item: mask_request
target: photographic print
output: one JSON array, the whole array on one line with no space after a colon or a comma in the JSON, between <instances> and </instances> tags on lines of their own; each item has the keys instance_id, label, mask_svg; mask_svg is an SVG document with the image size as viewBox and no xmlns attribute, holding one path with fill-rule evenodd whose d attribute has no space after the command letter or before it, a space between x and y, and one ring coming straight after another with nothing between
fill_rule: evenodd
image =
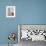
<instances>
[{"instance_id":1,"label":"photographic print","mask_svg":"<svg viewBox=\"0 0 46 46\"><path fill-rule=\"evenodd\" d=\"M46 42L46 25L39 25L39 24L38 25L36 24L34 25L34 24L20 24L18 25L18 41L20 43L19 46L30 46L35 43L36 44L42 45L40 43L42 43L43 44L43 42ZM40 43L39 43L40 42Z\"/></svg>"},{"instance_id":2,"label":"photographic print","mask_svg":"<svg viewBox=\"0 0 46 46\"><path fill-rule=\"evenodd\" d=\"M15 8L17 7L13 6L6 6L6 17L16 17L16 9Z\"/></svg>"}]
</instances>

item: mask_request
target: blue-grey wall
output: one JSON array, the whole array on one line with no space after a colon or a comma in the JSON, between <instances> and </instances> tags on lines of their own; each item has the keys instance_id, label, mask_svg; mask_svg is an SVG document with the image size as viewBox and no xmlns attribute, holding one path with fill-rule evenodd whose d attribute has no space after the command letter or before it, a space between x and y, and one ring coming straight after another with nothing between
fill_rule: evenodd
<instances>
[{"instance_id":1,"label":"blue-grey wall","mask_svg":"<svg viewBox=\"0 0 46 46\"><path fill-rule=\"evenodd\" d=\"M27 24L46 24L46 0L18 0L20 1L17 0L16 2L17 6L16 4L17 8L17 16L18 16L20 21L18 23L24 24L22 23Z\"/></svg>"},{"instance_id":2,"label":"blue-grey wall","mask_svg":"<svg viewBox=\"0 0 46 46\"><path fill-rule=\"evenodd\" d=\"M8 37L9 33L12 32L16 32L16 36L17 34L17 17L15 18L6 18L6 6L11 5L16 5L16 1L14 0L0 0L0 44L4 44L9 42ZM15 42L17 43L17 38Z\"/></svg>"},{"instance_id":3,"label":"blue-grey wall","mask_svg":"<svg viewBox=\"0 0 46 46\"><path fill-rule=\"evenodd\" d=\"M46 0L0 0L0 43L8 43L8 39L7 39L9 32L16 32L16 35L18 31L17 28L17 24L46 24ZM16 5L16 18L6 18L6 6L9 5ZM16 38L16 42L17 44L17 40Z\"/></svg>"}]
</instances>

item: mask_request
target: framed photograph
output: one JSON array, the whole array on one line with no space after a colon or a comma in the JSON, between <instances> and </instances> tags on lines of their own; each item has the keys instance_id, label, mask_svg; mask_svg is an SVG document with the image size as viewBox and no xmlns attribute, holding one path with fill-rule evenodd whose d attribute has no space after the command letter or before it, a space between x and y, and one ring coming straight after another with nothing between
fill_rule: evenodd
<instances>
[{"instance_id":1,"label":"framed photograph","mask_svg":"<svg viewBox=\"0 0 46 46\"><path fill-rule=\"evenodd\" d=\"M21 41L25 40L38 41L46 41L46 25L42 24L19 24L18 27L18 42L19 42L23 43Z\"/></svg>"},{"instance_id":2,"label":"framed photograph","mask_svg":"<svg viewBox=\"0 0 46 46\"><path fill-rule=\"evenodd\" d=\"M16 17L16 6L6 6L6 17L12 18L10 17Z\"/></svg>"}]
</instances>

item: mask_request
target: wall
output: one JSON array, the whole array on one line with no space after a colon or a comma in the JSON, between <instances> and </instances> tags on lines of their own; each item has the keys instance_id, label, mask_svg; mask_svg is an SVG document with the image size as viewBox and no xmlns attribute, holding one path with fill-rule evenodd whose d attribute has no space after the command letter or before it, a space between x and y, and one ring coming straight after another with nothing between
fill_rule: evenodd
<instances>
[{"instance_id":1,"label":"wall","mask_svg":"<svg viewBox=\"0 0 46 46\"><path fill-rule=\"evenodd\" d=\"M16 35L18 31L17 30L17 24L46 24L46 0L0 0L0 44L3 43L8 43L8 41L7 37L9 33L9 32L13 31L11 32L16 32ZM8 5L16 5L16 18L11 19L13 18L8 18L4 17L6 16L6 8L4 8ZM16 42L17 44L17 39Z\"/></svg>"},{"instance_id":2,"label":"wall","mask_svg":"<svg viewBox=\"0 0 46 46\"><path fill-rule=\"evenodd\" d=\"M17 9L18 13L17 11L18 14L17 14L19 17L20 22L18 23L25 24L46 24L46 0L18 0L20 1L17 0L16 4L17 2Z\"/></svg>"},{"instance_id":3,"label":"wall","mask_svg":"<svg viewBox=\"0 0 46 46\"><path fill-rule=\"evenodd\" d=\"M9 33L12 32L16 32L16 36L17 34L17 17L15 18L6 18L6 6L9 5L16 5L15 1L14 3L15 0L0 0L0 44L7 44L9 42L8 37ZM17 43L18 42L17 39L17 37L15 42Z\"/></svg>"}]
</instances>

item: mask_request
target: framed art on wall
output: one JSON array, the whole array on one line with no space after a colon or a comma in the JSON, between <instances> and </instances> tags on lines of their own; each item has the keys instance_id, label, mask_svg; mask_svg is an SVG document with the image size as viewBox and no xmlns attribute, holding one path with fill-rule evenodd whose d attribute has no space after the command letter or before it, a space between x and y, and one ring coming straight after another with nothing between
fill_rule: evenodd
<instances>
[{"instance_id":1,"label":"framed art on wall","mask_svg":"<svg viewBox=\"0 0 46 46\"><path fill-rule=\"evenodd\" d=\"M16 6L6 6L6 17L11 17L9 18L13 17L16 17Z\"/></svg>"},{"instance_id":2,"label":"framed art on wall","mask_svg":"<svg viewBox=\"0 0 46 46\"><path fill-rule=\"evenodd\" d=\"M38 24L33 25L35 24L19 24L18 27L18 42L22 41L20 40L25 40L38 41L46 41L46 25L42 24L44 25L40 24L42 25Z\"/></svg>"}]
</instances>

